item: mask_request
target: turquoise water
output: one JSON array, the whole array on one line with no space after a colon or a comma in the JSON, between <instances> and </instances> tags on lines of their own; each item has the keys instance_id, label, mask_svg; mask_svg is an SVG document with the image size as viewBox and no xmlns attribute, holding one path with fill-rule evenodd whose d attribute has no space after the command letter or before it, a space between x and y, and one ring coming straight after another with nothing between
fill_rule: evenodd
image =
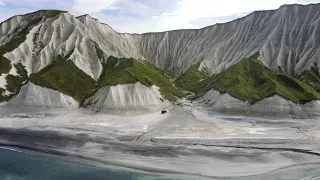
<instances>
[{"instance_id":1,"label":"turquoise water","mask_svg":"<svg viewBox=\"0 0 320 180\"><path fill-rule=\"evenodd\" d=\"M53 159L34 156L29 155L22 153L5 149L0 149L0 180L170 180L174 178L164 176L156 175L145 174L121 170L117 170L95 167L91 166L72 163Z\"/></svg>"}]
</instances>

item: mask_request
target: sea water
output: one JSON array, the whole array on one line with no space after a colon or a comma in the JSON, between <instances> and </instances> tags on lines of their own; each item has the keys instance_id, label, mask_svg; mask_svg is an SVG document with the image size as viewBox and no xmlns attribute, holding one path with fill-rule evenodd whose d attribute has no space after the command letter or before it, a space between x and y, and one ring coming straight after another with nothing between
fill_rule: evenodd
<instances>
[{"instance_id":1,"label":"sea water","mask_svg":"<svg viewBox=\"0 0 320 180\"><path fill-rule=\"evenodd\" d=\"M103 168L81 164L73 163L65 161L49 158L40 157L6 149L0 149L0 180L165 180L178 179L176 178L172 178L168 176L154 175L121 170Z\"/></svg>"},{"instance_id":2,"label":"sea water","mask_svg":"<svg viewBox=\"0 0 320 180\"><path fill-rule=\"evenodd\" d=\"M111 169L92 166L55 159L35 156L7 149L0 149L0 180L173 180L184 179L182 180L195 179L206 179L208 178L197 178L193 176L170 177L170 175L164 175L141 173L131 171ZM229 180L320 180L320 164L306 164L304 165L296 166L284 168L271 172L258 175L243 177L212 177L207 179Z\"/></svg>"}]
</instances>

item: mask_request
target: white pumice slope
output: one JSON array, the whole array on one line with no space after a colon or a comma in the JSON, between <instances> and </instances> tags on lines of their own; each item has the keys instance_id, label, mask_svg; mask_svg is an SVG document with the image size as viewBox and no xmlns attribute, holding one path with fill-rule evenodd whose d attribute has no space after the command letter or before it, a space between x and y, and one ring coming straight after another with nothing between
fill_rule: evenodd
<instances>
[{"instance_id":1,"label":"white pumice slope","mask_svg":"<svg viewBox=\"0 0 320 180\"><path fill-rule=\"evenodd\" d=\"M19 94L12 98L7 104L9 106L33 106L63 108L77 109L79 106L78 102L71 97L62 93L58 92L60 91L53 90L39 86L33 84L33 83L29 82L21 88Z\"/></svg>"},{"instance_id":2,"label":"white pumice slope","mask_svg":"<svg viewBox=\"0 0 320 180\"><path fill-rule=\"evenodd\" d=\"M221 93L214 89L209 90L204 96L196 100L196 104L203 106L210 110L218 112L229 113L233 114L240 113L248 115L257 116L263 115L272 116L290 116L302 118L306 118L308 116L318 115L319 117L320 111L320 101L318 100L312 101L303 105L297 104L280 96L276 95L266 98L253 104L248 103L250 102L245 102L233 97L227 93Z\"/></svg>"},{"instance_id":3,"label":"white pumice slope","mask_svg":"<svg viewBox=\"0 0 320 180\"><path fill-rule=\"evenodd\" d=\"M202 66L210 67L211 73L219 73L232 65L242 58L249 57L260 52L260 60L270 68L282 67L288 74L293 75L308 67L315 61L319 61L320 51L320 38L319 34L320 30L319 24L320 20L320 3L310 5L286 5L272 11L259 11L228 23L218 24L201 29L189 30L180 30L156 33L136 34L123 34L115 32L109 25L103 24L87 15L81 16L76 18L68 13L62 13L53 18L44 18L39 25L33 27L28 35L25 43L12 52L5 55L12 61L23 60L27 65L28 73L36 72L52 62L53 58L60 54L67 54L74 49L73 53L70 57L78 67L95 79L101 74L101 64L95 52L95 42L103 50L106 56L113 55L119 57L133 57L147 60L158 67L177 73L183 72L196 62L203 62ZM26 21L24 16L18 16L2 23L0 29L8 34L8 27L22 26ZM1 40L6 40L5 36L0 35ZM35 37L36 42L32 42Z\"/></svg>"},{"instance_id":4,"label":"white pumice slope","mask_svg":"<svg viewBox=\"0 0 320 180\"><path fill-rule=\"evenodd\" d=\"M274 69L280 66L289 74L293 75L298 72L307 67L314 61L319 62L320 50L319 37L320 28L319 24L320 20L320 4L306 6L298 5L289 5L283 6L275 11L263 11L255 12L243 18L238 19L228 23L214 25L198 30L181 30L159 33L152 33L144 34L141 46L142 54L155 65L164 69L179 73L184 71L189 67L196 62L203 62L202 66L209 67L211 73L216 74L221 72L235 63L242 58L251 56L257 53L261 54L260 60L269 67Z\"/></svg>"},{"instance_id":5,"label":"white pumice slope","mask_svg":"<svg viewBox=\"0 0 320 180\"><path fill-rule=\"evenodd\" d=\"M85 32L85 28L82 23L77 20L73 16L68 13L62 13L53 18L43 18L42 22L31 28L31 29L24 42L17 48L13 51L6 54L4 56L13 61L21 60L26 67L28 74L31 74L39 71L51 63L59 55L65 56L74 50L70 57L77 67L82 70L95 79L97 80L102 71L102 66L94 50L94 44L89 38L84 36Z\"/></svg>"},{"instance_id":6,"label":"white pumice slope","mask_svg":"<svg viewBox=\"0 0 320 180\"><path fill-rule=\"evenodd\" d=\"M95 46L97 45L104 51L106 56L111 55L119 57L134 57L143 59L143 56L139 54L135 47L136 45L130 40L136 38L116 33L112 28L107 25L105 25L87 15L85 16L81 16L77 18L68 13L62 13L52 18L43 18L40 23L30 28L30 32L27 36L26 41L13 51L4 55L13 62L21 60L26 67L29 74L36 73L51 63L59 55L65 56L69 54L71 59L78 68L82 70L96 80L98 79L102 71L102 65L97 55ZM8 22L4 22L2 26L5 26ZM38 18L39 14L34 17Z\"/></svg>"},{"instance_id":7,"label":"white pumice slope","mask_svg":"<svg viewBox=\"0 0 320 180\"><path fill-rule=\"evenodd\" d=\"M98 43L101 49L108 55L112 55L118 57L134 57L140 59L144 59L144 56L140 52L139 47L138 49L140 38L141 40L141 35L135 34L124 34L118 33L112 29L109 25L99 22L99 20L95 19L88 15L84 15L76 18L78 20L85 26L85 31L91 39Z\"/></svg>"},{"instance_id":8,"label":"white pumice slope","mask_svg":"<svg viewBox=\"0 0 320 180\"><path fill-rule=\"evenodd\" d=\"M171 106L169 102L165 101L160 92L158 87L153 85L153 86L148 87L138 82L134 84L129 84L113 86L108 86L100 88L95 95L88 99L85 103L88 108L96 111L111 110L109 111L120 110L118 111L127 110L133 110L137 111L142 110L157 110Z\"/></svg>"}]
</instances>

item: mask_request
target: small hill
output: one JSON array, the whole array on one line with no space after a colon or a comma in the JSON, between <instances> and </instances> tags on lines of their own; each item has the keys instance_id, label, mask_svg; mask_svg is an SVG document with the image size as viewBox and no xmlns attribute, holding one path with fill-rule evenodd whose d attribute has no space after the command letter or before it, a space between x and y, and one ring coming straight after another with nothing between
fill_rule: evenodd
<instances>
[{"instance_id":1,"label":"small hill","mask_svg":"<svg viewBox=\"0 0 320 180\"><path fill-rule=\"evenodd\" d=\"M209 74L207 71L203 70L199 70L200 63L198 63L192 66L185 72L174 81L174 84L178 87L184 90L189 91L193 91L196 87L198 83L207 79L208 77L209 79Z\"/></svg>"},{"instance_id":2,"label":"small hill","mask_svg":"<svg viewBox=\"0 0 320 180\"><path fill-rule=\"evenodd\" d=\"M171 78L170 74L162 70L155 67L147 61L134 59L135 58L117 58L113 56L109 57L105 66L104 71L100 80L100 86L115 86L121 84L133 84L140 81L144 85L148 87L154 85L160 88L161 94L170 101L174 101L178 98L184 97L184 95L178 88L174 87L171 82Z\"/></svg>"},{"instance_id":3,"label":"small hill","mask_svg":"<svg viewBox=\"0 0 320 180\"><path fill-rule=\"evenodd\" d=\"M284 73L279 73L270 69L266 67L259 61L255 59L251 58L246 58L248 59L243 59L220 74L207 80L205 84L200 86L196 91L198 97L203 95L211 89L215 89L223 93L227 93L243 101L247 101L253 104L265 98L272 96L276 94L281 96L284 98L296 103L303 104L310 101L320 99L320 95L310 86L304 82L293 78L289 76Z\"/></svg>"}]
</instances>

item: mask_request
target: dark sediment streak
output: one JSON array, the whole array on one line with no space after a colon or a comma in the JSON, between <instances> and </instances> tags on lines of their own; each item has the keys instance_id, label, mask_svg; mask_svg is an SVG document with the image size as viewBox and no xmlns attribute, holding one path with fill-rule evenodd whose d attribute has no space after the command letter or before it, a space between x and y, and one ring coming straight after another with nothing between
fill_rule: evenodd
<instances>
[{"instance_id":1,"label":"dark sediment streak","mask_svg":"<svg viewBox=\"0 0 320 180\"><path fill-rule=\"evenodd\" d=\"M265 150L272 151L287 151L291 152L307 154L311 155L320 156L320 153L312 150L305 149L289 148L277 147L271 148L267 147L263 147L245 146L241 146L223 145L212 145L206 144L194 143L193 145L203 146L210 147L215 147L228 148L245 149Z\"/></svg>"}]
</instances>

